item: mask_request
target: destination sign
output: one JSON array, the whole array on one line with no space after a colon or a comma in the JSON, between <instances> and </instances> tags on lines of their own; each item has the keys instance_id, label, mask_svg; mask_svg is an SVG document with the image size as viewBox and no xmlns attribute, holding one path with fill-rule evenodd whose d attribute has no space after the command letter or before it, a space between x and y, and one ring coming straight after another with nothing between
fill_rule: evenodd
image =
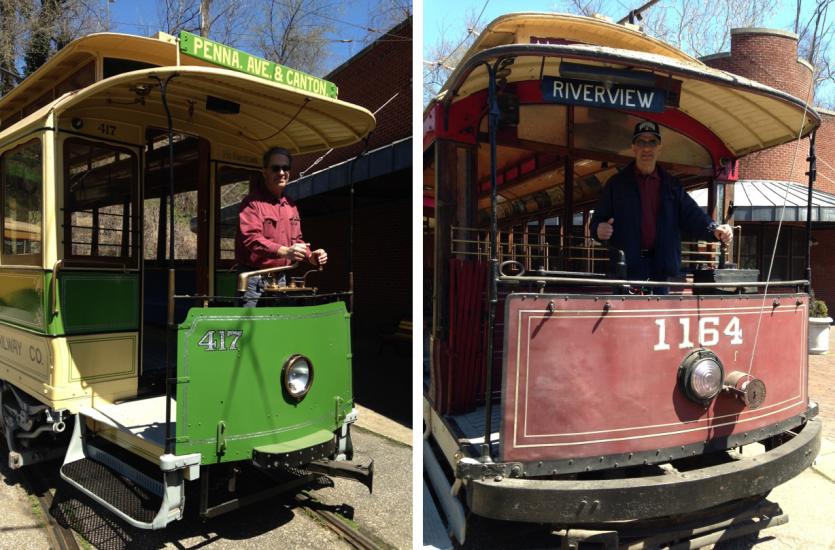
<instances>
[{"instance_id":1,"label":"destination sign","mask_svg":"<svg viewBox=\"0 0 835 550\"><path fill-rule=\"evenodd\" d=\"M557 103L596 107L625 109L650 112L663 112L666 104L666 90L613 84L608 86L603 83L552 77L544 77L541 82L541 86L544 100Z\"/></svg>"},{"instance_id":2,"label":"destination sign","mask_svg":"<svg viewBox=\"0 0 835 550\"><path fill-rule=\"evenodd\" d=\"M338 87L333 83L259 57L251 55L245 52L185 31L181 31L179 41L181 53L230 69L278 83L320 96L336 99L338 94Z\"/></svg>"}]
</instances>

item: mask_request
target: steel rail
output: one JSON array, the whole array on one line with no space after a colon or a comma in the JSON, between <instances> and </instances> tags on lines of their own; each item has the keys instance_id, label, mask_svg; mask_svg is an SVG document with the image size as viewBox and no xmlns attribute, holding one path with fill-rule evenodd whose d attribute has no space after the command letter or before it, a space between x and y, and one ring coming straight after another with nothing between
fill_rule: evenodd
<instances>
[{"instance_id":1,"label":"steel rail","mask_svg":"<svg viewBox=\"0 0 835 550\"><path fill-rule=\"evenodd\" d=\"M53 495L52 490L48 487L43 478L43 474L37 475L32 475L32 468L23 468L19 470L24 482L32 491L36 497L44 518L44 526L51 548L59 550L81 550L72 530L63 526L56 521L49 511L53 503Z\"/></svg>"},{"instance_id":2,"label":"steel rail","mask_svg":"<svg viewBox=\"0 0 835 550\"><path fill-rule=\"evenodd\" d=\"M389 546L379 541L365 533L361 530L351 525L337 513L323 509L325 505L308 494L303 492L295 497L298 504L307 514L316 519L319 519L328 528L353 547L360 550L381 550L385 549Z\"/></svg>"}]
</instances>

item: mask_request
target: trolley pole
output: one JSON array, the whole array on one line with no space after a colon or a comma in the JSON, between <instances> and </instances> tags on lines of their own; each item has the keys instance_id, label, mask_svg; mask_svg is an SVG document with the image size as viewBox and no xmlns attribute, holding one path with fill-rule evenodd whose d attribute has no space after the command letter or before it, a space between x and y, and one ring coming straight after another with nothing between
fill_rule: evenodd
<instances>
[{"instance_id":1,"label":"trolley pole","mask_svg":"<svg viewBox=\"0 0 835 550\"><path fill-rule=\"evenodd\" d=\"M497 142L497 130L500 114L497 98L496 85L496 72L501 60L497 60L494 66L485 63L489 77L488 98L488 129L490 145L491 210L490 225L490 261L488 275L488 308L486 370L485 391L485 425L484 444L482 445L480 461L484 463L492 463L491 450L492 418L492 395L494 332L498 290L497 285L498 272L497 243L497 168L496 164Z\"/></svg>"},{"instance_id":2,"label":"trolley pole","mask_svg":"<svg viewBox=\"0 0 835 550\"><path fill-rule=\"evenodd\" d=\"M658 2L660 0L651 0L638 8L629 11L628 15L616 22L619 24L622 24L628 22L634 25L636 20L642 20L642 12L646 10Z\"/></svg>"},{"instance_id":3,"label":"trolley pole","mask_svg":"<svg viewBox=\"0 0 835 550\"><path fill-rule=\"evenodd\" d=\"M812 292L811 282L812 278L811 261L811 244L812 212L813 186L816 179L816 150L815 146L816 136L816 129L811 133L809 155L807 159L809 166L809 170L806 174L808 177L808 189L806 219L806 263L805 278L808 282L809 286L808 291Z\"/></svg>"}]
</instances>

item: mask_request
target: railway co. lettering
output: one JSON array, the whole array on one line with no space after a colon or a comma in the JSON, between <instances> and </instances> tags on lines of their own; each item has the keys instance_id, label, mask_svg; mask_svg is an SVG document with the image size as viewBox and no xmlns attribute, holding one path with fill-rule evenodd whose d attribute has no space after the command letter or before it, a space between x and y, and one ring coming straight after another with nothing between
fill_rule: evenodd
<instances>
[{"instance_id":1,"label":"railway co. lettering","mask_svg":"<svg viewBox=\"0 0 835 550\"><path fill-rule=\"evenodd\" d=\"M718 346L722 335L727 336L731 345L741 345L743 341L743 333L739 318L735 316L730 319L720 334L719 329L721 322L720 318L715 316L705 316L698 319L696 330L691 330L691 317L681 317L677 319L681 329L681 340L676 344L678 349L686 349L693 348L697 345L702 346ZM671 349L671 345L667 341L667 318L654 320L658 328L658 336L657 343L653 346L653 351L663 351ZM692 340L695 335L696 343Z\"/></svg>"},{"instance_id":2,"label":"railway co. lettering","mask_svg":"<svg viewBox=\"0 0 835 550\"><path fill-rule=\"evenodd\" d=\"M22 346L22 342L10 336L0 335L0 350L8 354L13 354L20 357L21 353Z\"/></svg>"},{"instance_id":3,"label":"railway co. lettering","mask_svg":"<svg viewBox=\"0 0 835 550\"><path fill-rule=\"evenodd\" d=\"M197 344L198 346L202 347L207 351L234 351L238 350L238 342L243 333L241 330L210 330L205 333Z\"/></svg>"}]
</instances>

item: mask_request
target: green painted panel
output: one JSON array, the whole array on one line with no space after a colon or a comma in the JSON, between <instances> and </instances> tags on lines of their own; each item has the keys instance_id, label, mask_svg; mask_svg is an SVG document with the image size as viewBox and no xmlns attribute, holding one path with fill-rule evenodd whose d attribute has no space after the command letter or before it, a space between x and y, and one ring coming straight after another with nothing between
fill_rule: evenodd
<instances>
[{"instance_id":1,"label":"green painted panel","mask_svg":"<svg viewBox=\"0 0 835 550\"><path fill-rule=\"evenodd\" d=\"M59 275L60 318L65 334L108 332L126 330L139 330L139 273L87 272L62 271Z\"/></svg>"},{"instance_id":2,"label":"green painted panel","mask_svg":"<svg viewBox=\"0 0 835 550\"><path fill-rule=\"evenodd\" d=\"M237 280L237 272L221 271L215 271L215 296L233 297L236 296Z\"/></svg>"},{"instance_id":3,"label":"green painted panel","mask_svg":"<svg viewBox=\"0 0 835 550\"><path fill-rule=\"evenodd\" d=\"M44 303L44 289L48 288L47 279L42 271L4 269L0 271L0 321L6 322L40 332L45 332Z\"/></svg>"},{"instance_id":4,"label":"green painted panel","mask_svg":"<svg viewBox=\"0 0 835 550\"><path fill-rule=\"evenodd\" d=\"M177 435L176 454L202 453L204 464L251 459L252 448L272 446L283 449L299 449L323 430L334 432L352 408L350 331L349 319L343 302L312 306L271 308L193 308L179 329L178 342ZM282 385L282 371L285 363L292 354L304 354L313 364L313 381L309 393L298 403L285 395ZM225 452L218 454L218 424L224 422Z\"/></svg>"}]
</instances>

